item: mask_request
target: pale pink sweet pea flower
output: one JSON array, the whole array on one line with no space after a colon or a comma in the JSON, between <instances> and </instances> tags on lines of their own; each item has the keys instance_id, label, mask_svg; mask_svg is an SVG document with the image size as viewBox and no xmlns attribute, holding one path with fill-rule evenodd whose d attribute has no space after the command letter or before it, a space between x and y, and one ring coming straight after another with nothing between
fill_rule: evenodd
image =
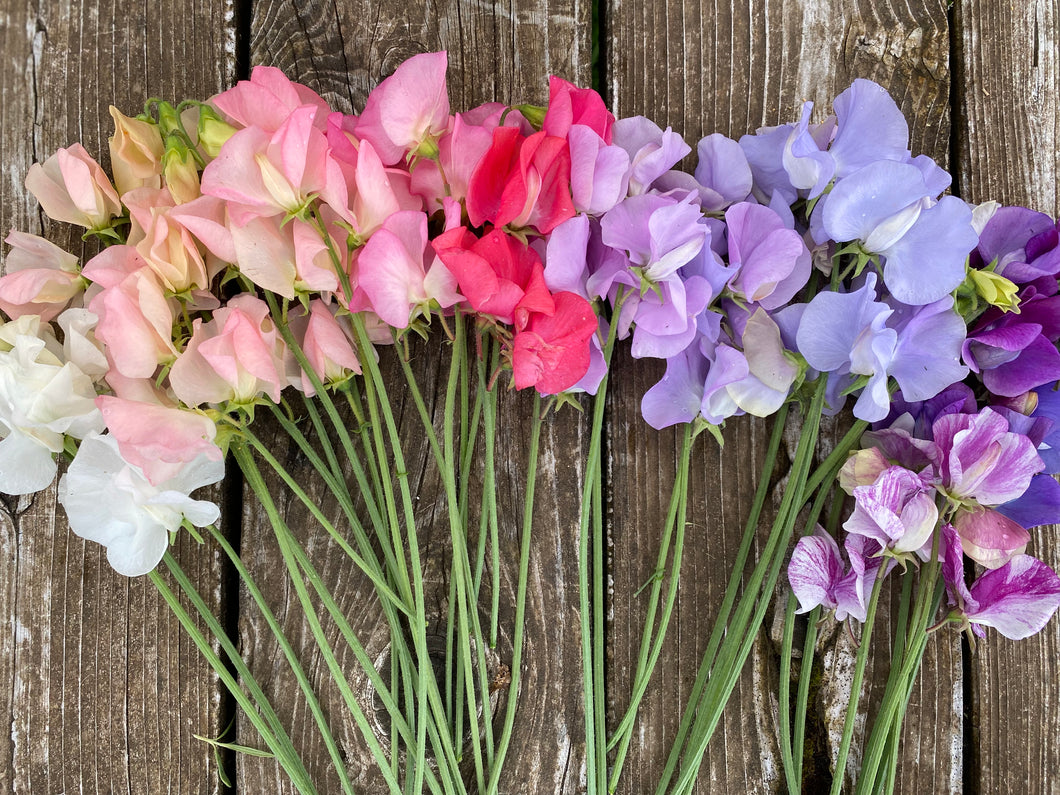
<instances>
[{"instance_id":1,"label":"pale pink sweet pea flower","mask_svg":"<svg viewBox=\"0 0 1060 795\"><path fill-rule=\"evenodd\" d=\"M213 314L213 319L207 323L197 318L193 324L193 333L185 351L174 362L169 375L170 384L174 393L184 404L194 407L204 404L251 403L264 394L274 402L279 402L281 390L289 384L284 361L286 347L270 316L267 303L245 292L237 296Z\"/></svg>"},{"instance_id":2,"label":"pale pink sweet pea flower","mask_svg":"<svg viewBox=\"0 0 1060 795\"><path fill-rule=\"evenodd\" d=\"M197 289L208 289L213 276L204 257L190 231L173 216L172 209L163 206L152 208L148 222L144 229L144 238L136 244L136 248L146 263L157 275L165 288L175 294Z\"/></svg>"},{"instance_id":3,"label":"pale pink sweet pea flower","mask_svg":"<svg viewBox=\"0 0 1060 795\"><path fill-rule=\"evenodd\" d=\"M175 299L167 298L153 271L146 267L132 272L119 282L104 289L91 300L88 308L100 318L95 334L107 347L107 353L114 367L127 378L150 378L160 365L172 361L177 354L172 337L172 328L178 307Z\"/></svg>"},{"instance_id":4,"label":"pale pink sweet pea flower","mask_svg":"<svg viewBox=\"0 0 1060 795\"><path fill-rule=\"evenodd\" d=\"M345 187L336 162L330 157L325 133L314 126L315 106L296 108L273 134L254 126L238 131L224 144L217 158L207 165L202 174L201 187L203 194L227 200L229 214L235 225L243 225L252 218L299 214L317 194L336 207L346 204Z\"/></svg>"},{"instance_id":5,"label":"pale pink sweet pea flower","mask_svg":"<svg viewBox=\"0 0 1060 795\"><path fill-rule=\"evenodd\" d=\"M437 140L448 129L450 108L446 84L447 54L443 52L418 54L405 61L370 93L356 127L356 136L371 142L386 165L398 163L408 152L430 157L437 154Z\"/></svg>"},{"instance_id":6,"label":"pale pink sweet pea flower","mask_svg":"<svg viewBox=\"0 0 1060 795\"><path fill-rule=\"evenodd\" d=\"M26 188L35 196L47 215L55 220L75 224L90 230L105 228L112 219L122 213L121 202L112 184L99 165L79 143L64 149L60 149L42 164L36 163L30 167L25 180Z\"/></svg>"},{"instance_id":7,"label":"pale pink sweet pea flower","mask_svg":"<svg viewBox=\"0 0 1060 795\"><path fill-rule=\"evenodd\" d=\"M101 342L95 335L95 331L99 317L87 309L74 307L66 310L56 320L63 332L63 357L65 361L73 363L96 383L100 383L111 369Z\"/></svg>"},{"instance_id":8,"label":"pale pink sweet pea flower","mask_svg":"<svg viewBox=\"0 0 1060 795\"><path fill-rule=\"evenodd\" d=\"M0 309L11 318L27 314L39 315L45 323L54 318L77 296L83 292L85 284L80 275L78 258L41 237L13 230L5 240L12 248L5 261L6 274L0 280Z\"/></svg>"},{"instance_id":9,"label":"pale pink sweet pea flower","mask_svg":"<svg viewBox=\"0 0 1060 795\"><path fill-rule=\"evenodd\" d=\"M335 314L336 307L330 307L317 298L310 303L309 312L290 316L290 325L315 375L325 385L345 381L352 373L361 374L361 367L355 350L354 334L347 315L340 317ZM293 354L289 352L288 361L288 372L294 374L293 382L308 396L316 394L310 377L302 370Z\"/></svg>"},{"instance_id":10,"label":"pale pink sweet pea flower","mask_svg":"<svg viewBox=\"0 0 1060 795\"><path fill-rule=\"evenodd\" d=\"M423 210L423 201L410 193L410 175L405 171L385 167L371 142L361 140L357 146L355 160L337 160L339 174L341 174L344 191L336 190L327 205L343 220L350 225L361 241L366 240L391 215L402 210ZM344 198L342 202L335 201L335 197Z\"/></svg>"},{"instance_id":11,"label":"pale pink sweet pea flower","mask_svg":"<svg viewBox=\"0 0 1060 795\"><path fill-rule=\"evenodd\" d=\"M232 226L230 230L235 256L234 261L242 274L259 286L290 299L294 299L297 293L309 291L334 292L339 289L339 281L326 244L315 229L307 223L295 219L284 224L279 217L250 219L244 226ZM344 248L334 241L336 251L342 252Z\"/></svg>"},{"instance_id":12,"label":"pale pink sweet pea flower","mask_svg":"<svg viewBox=\"0 0 1060 795\"><path fill-rule=\"evenodd\" d=\"M306 86L293 82L278 68L258 65L254 67L249 80L239 81L235 87L213 97L211 103L232 120L244 127L257 127L271 133L277 130L296 109L308 105L315 109L313 120L315 126L323 128L330 110L326 102L317 94Z\"/></svg>"},{"instance_id":13,"label":"pale pink sweet pea flower","mask_svg":"<svg viewBox=\"0 0 1060 795\"><path fill-rule=\"evenodd\" d=\"M432 300L445 309L460 300L455 279L427 245L427 216L421 212L397 212L387 218L380 229L374 233L361 251L358 260L358 285L367 295L372 309L383 321L397 329L404 329L419 315L429 313Z\"/></svg>"},{"instance_id":14,"label":"pale pink sweet pea flower","mask_svg":"<svg viewBox=\"0 0 1060 795\"><path fill-rule=\"evenodd\" d=\"M59 500L66 510L71 530L80 537L102 544L107 550L108 561L117 572L130 577L143 575L155 568L169 546L169 534L179 529L185 520L201 528L214 523L220 519L219 507L211 502L191 499L189 494L199 488L220 481L224 475L224 461L199 458L184 467L171 478L156 484L151 483L140 469L122 458L116 440L111 436L92 436L83 441L74 460L59 483Z\"/></svg>"},{"instance_id":15,"label":"pale pink sweet pea flower","mask_svg":"<svg viewBox=\"0 0 1060 795\"><path fill-rule=\"evenodd\" d=\"M109 111L115 125L115 133L108 141L115 187L121 195L138 188L145 187L157 188L161 187L162 161L165 147L157 124L125 116L115 106L110 106Z\"/></svg>"},{"instance_id":16,"label":"pale pink sweet pea flower","mask_svg":"<svg viewBox=\"0 0 1060 795\"><path fill-rule=\"evenodd\" d=\"M176 476L187 465L199 458L219 462L223 461L223 453L215 443L216 429L214 422L201 413L177 407L147 382L122 383L119 390L128 397L101 396L95 399L111 436L118 444L123 458L143 471L149 482L157 485Z\"/></svg>"}]
</instances>

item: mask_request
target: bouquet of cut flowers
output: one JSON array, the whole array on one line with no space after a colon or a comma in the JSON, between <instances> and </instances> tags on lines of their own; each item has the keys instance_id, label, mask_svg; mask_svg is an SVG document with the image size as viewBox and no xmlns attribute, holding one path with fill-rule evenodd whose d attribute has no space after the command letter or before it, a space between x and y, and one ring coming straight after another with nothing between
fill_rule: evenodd
<instances>
[{"instance_id":1,"label":"bouquet of cut flowers","mask_svg":"<svg viewBox=\"0 0 1060 795\"><path fill-rule=\"evenodd\" d=\"M192 493L225 477L225 459L234 462L264 511L317 648L390 793L497 793L518 713L538 443L550 411L594 397L577 522L587 792L615 791L678 594L693 445L705 429L721 445L726 420L741 413L773 418L774 432L730 583L657 793L687 793L789 559L779 704L784 770L789 791L799 791L816 626L826 610L862 625L854 686L835 769L833 793L843 786L874 620L888 574L901 579L901 601L886 692L866 739L857 792L892 790L901 721L929 634L949 624L983 638L985 626L1014 639L1038 632L1060 605L1060 577L1026 552L1032 528L1060 521L1057 385L1060 381L1060 226L1042 213L945 196L951 177L928 157L911 155L905 119L884 88L860 79L834 100L834 115L814 124L808 102L798 121L732 140L716 133L698 141L693 173L677 169L693 147L645 117L615 119L595 92L552 77L547 107L488 104L453 114L447 96L445 52L411 57L373 91L360 115L336 113L316 93L268 66L209 101L153 101L135 118L112 109L111 176L77 143L31 168L25 184L51 218L80 226L100 250L84 263L40 237L12 231L0 291L0 371L6 388L0 406L0 492L25 495L49 486L63 464L59 493L74 533L101 544L118 573L150 577L300 792L318 791L285 727L230 638L167 550L176 533L187 532L222 548L280 644L345 792L354 790L329 719L293 645L218 523L218 506ZM601 454L609 366L616 343L628 339L633 357L665 359L666 375L642 397L643 419L653 428L684 426L678 474L659 532L658 573L647 590L647 615L628 707L609 732L603 708L604 559ZM491 720L498 625L496 465L519 454L497 449L497 388L533 389L507 698L498 727ZM443 665L430 641L416 509L392 398L377 362L392 348L442 482L451 551ZM370 580L390 635L389 670L380 670L277 506L278 482L313 518L321 534ZM407 356L411 333L447 346L442 427L436 427ZM342 521L330 517L254 428L263 413L282 430L336 501ZM784 429L797 418L802 428L787 484L757 560L750 560ZM332 621L390 718L390 743L378 736L321 621ZM817 457L821 415L841 412L850 397L855 422L836 446ZM791 676L796 615L810 613L799 677ZM200 614L206 635L173 590L174 582Z\"/></svg>"}]
</instances>

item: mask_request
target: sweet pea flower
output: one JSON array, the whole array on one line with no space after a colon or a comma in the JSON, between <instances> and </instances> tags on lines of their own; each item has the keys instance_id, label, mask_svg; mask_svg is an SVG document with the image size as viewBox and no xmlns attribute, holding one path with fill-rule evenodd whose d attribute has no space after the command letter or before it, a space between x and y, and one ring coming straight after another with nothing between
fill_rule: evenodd
<instances>
[{"instance_id":1,"label":"sweet pea flower","mask_svg":"<svg viewBox=\"0 0 1060 795\"><path fill-rule=\"evenodd\" d=\"M448 129L450 108L446 86L447 52L418 54L406 60L390 75L371 91L356 126L356 134L359 138L370 141L385 165L392 165L398 162L408 153L429 157L437 156L437 139Z\"/></svg>"},{"instance_id":2,"label":"sweet pea flower","mask_svg":"<svg viewBox=\"0 0 1060 795\"><path fill-rule=\"evenodd\" d=\"M1023 207L1009 206L996 209L982 229L976 249L972 253L970 267L980 269L996 261L995 272L1017 284L1024 284L1045 276L1052 276L1060 272L1060 235L1055 221L1047 215Z\"/></svg>"},{"instance_id":3,"label":"sweet pea flower","mask_svg":"<svg viewBox=\"0 0 1060 795\"><path fill-rule=\"evenodd\" d=\"M965 584L962 543L955 530L948 525L943 527L944 551L943 576L947 587L948 601L954 610L950 617L963 619L980 638L986 636L983 627L992 627L1005 637L1016 640L1026 638L1040 631L1060 606L1060 577L1046 564L1028 555L1017 555L999 568L987 571L969 587Z\"/></svg>"},{"instance_id":4,"label":"sweet pea flower","mask_svg":"<svg viewBox=\"0 0 1060 795\"><path fill-rule=\"evenodd\" d=\"M964 281L966 255L975 247L978 238L971 224L972 214L967 204L954 196L944 196L936 203L921 171L914 165L885 160L871 163L837 182L824 201L821 219L824 232L836 242L859 241L864 251L882 256L883 283L897 300L910 305L930 304L941 299Z\"/></svg>"},{"instance_id":5,"label":"sweet pea flower","mask_svg":"<svg viewBox=\"0 0 1060 795\"><path fill-rule=\"evenodd\" d=\"M115 106L110 106L109 111L115 125L114 135L108 140L115 186L120 195L141 187L161 187L162 159L165 147L157 124L125 116Z\"/></svg>"},{"instance_id":6,"label":"sweet pea flower","mask_svg":"<svg viewBox=\"0 0 1060 795\"><path fill-rule=\"evenodd\" d=\"M929 543L939 515L934 500L934 489L926 488L923 480L916 474L900 466L892 466L882 471L871 485L854 487L855 509L843 526L847 532L872 538L885 548L897 553L920 553L923 558L929 557L930 549L924 549Z\"/></svg>"},{"instance_id":7,"label":"sweet pea flower","mask_svg":"<svg viewBox=\"0 0 1060 795\"><path fill-rule=\"evenodd\" d=\"M54 454L63 451L66 435L80 439L103 428L103 419L95 405L96 391L92 379L71 362L63 361L62 353L50 326L41 323L38 317L28 315L0 325L0 435L0 492L17 495L33 493L47 487L54 478L57 468Z\"/></svg>"},{"instance_id":8,"label":"sweet pea flower","mask_svg":"<svg viewBox=\"0 0 1060 795\"><path fill-rule=\"evenodd\" d=\"M11 319L27 314L39 316L44 323L50 321L83 292L85 283L81 278L78 258L41 237L12 230L5 241L12 247L4 262L5 275L0 278L0 309Z\"/></svg>"},{"instance_id":9,"label":"sweet pea flower","mask_svg":"<svg viewBox=\"0 0 1060 795\"><path fill-rule=\"evenodd\" d=\"M785 349L778 326L762 308L757 308L745 324L739 341L743 348L742 356L746 362L747 374L739 380L727 384L726 391L738 407L746 413L765 418L776 412L787 399L791 388L799 375L799 369Z\"/></svg>"},{"instance_id":10,"label":"sweet pea flower","mask_svg":"<svg viewBox=\"0 0 1060 795\"><path fill-rule=\"evenodd\" d=\"M314 299L310 304L308 313L291 314L290 325L314 374L325 385L340 383L346 380L352 373L361 374L361 368L355 349L354 334L348 316L341 318L320 299ZM289 352L288 369L297 372L301 382L300 388L309 397L316 393L310 376L300 368L293 354Z\"/></svg>"},{"instance_id":11,"label":"sweet pea flower","mask_svg":"<svg viewBox=\"0 0 1060 795\"><path fill-rule=\"evenodd\" d=\"M842 621L849 617L865 622L867 610L866 598L878 573L882 560L874 555L879 546L873 541L854 535L848 537L846 547L850 564L849 569L844 565L841 553L834 539L818 525L813 535L803 537L796 543L788 568L789 583L799 603L798 613L805 613L819 606L834 611L836 620Z\"/></svg>"},{"instance_id":12,"label":"sweet pea flower","mask_svg":"<svg viewBox=\"0 0 1060 795\"><path fill-rule=\"evenodd\" d=\"M199 317L194 320L192 335L184 352L178 356L170 371L169 378L174 394L187 406L195 407L203 404L252 403L263 394L275 403L279 403L281 390L288 385L284 360L286 347L270 316L267 304L253 295L244 293L237 296L213 314L212 320L205 324Z\"/></svg>"},{"instance_id":13,"label":"sweet pea flower","mask_svg":"<svg viewBox=\"0 0 1060 795\"><path fill-rule=\"evenodd\" d=\"M617 120L613 126L613 143L626 151L630 160L629 191L632 196L647 192L656 180L671 169L691 152L691 148L679 135L668 128L664 131L648 118L637 116Z\"/></svg>"},{"instance_id":14,"label":"sweet pea flower","mask_svg":"<svg viewBox=\"0 0 1060 795\"><path fill-rule=\"evenodd\" d=\"M144 267L133 271L112 286L107 286L90 301L88 308L100 318L95 334L107 347L108 355L115 369L128 378L148 378L153 376L159 365L171 362L178 353L173 341L173 326L178 308L176 300L167 297L155 274L148 268Z\"/></svg>"},{"instance_id":15,"label":"sweet pea flower","mask_svg":"<svg viewBox=\"0 0 1060 795\"><path fill-rule=\"evenodd\" d=\"M601 219L602 242L606 245L627 252L632 266L639 269L644 278L655 284L670 278L676 271L696 257L709 241L710 235L709 227L703 222L701 209L688 197L680 200L657 194L642 194L629 197L617 205Z\"/></svg>"},{"instance_id":16,"label":"sweet pea flower","mask_svg":"<svg viewBox=\"0 0 1060 795\"><path fill-rule=\"evenodd\" d=\"M91 230L98 230L107 227L111 220L122 213L121 202L111 182L98 164L79 143L66 148L61 148L42 164L36 163L31 166L25 180L26 188L35 196L47 215L55 220L70 223Z\"/></svg>"},{"instance_id":17,"label":"sweet pea flower","mask_svg":"<svg viewBox=\"0 0 1060 795\"><path fill-rule=\"evenodd\" d=\"M741 201L729 207L725 213L728 241L729 261L734 273L727 284L733 293L749 302L754 302L769 310L776 309L788 303L810 278L811 256L800 235L786 226L780 216L768 207Z\"/></svg>"},{"instance_id":18,"label":"sweet pea flower","mask_svg":"<svg viewBox=\"0 0 1060 795\"><path fill-rule=\"evenodd\" d=\"M306 86L293 82L278 68L260 65L253 67L249 80L239 81L235 86L212 98L211 103L228 117L242 127L255 127L270 133L277 131L295 110L307 106L314 108L313 122L316 127L323 128L331 109L320 96Z\"/></svg>"},{"instance_id":19,"label":"sweet pea flower","mask_svg":"<svg viewBox=\"0 0 1060 795\"><path fill-rule=\"evenodd\" d=\"M513 340L512 363L515 387L520 389L532 386L545 395L557 394L567 390L579 382L589 369L591 355L589 340L597 331L598 321L590 303L582 297L569 292L561 292L554 295L555 311L550 314L536 312L531 314L525 327L516 332Z\"/></svg>"},{"instance_id":20,"label":"sweet pea flower","mask_svg":"<svg viewBox=\"0 0 1060 795\"><path fill-rule=\"evenodd\" d=\"M695 170L695 179L700 188L700 200L704 211L717 212L735 203L744 201L751 193L753 182L752 172L747 159L738 142L716 133L700 139L697 145L698 163Z\"/></svg>"},{"instance_id":21,"label":"sweet pea flower","mask_svg":"<svg viewBox=\"0 0 1060 795\"><path fill-rule=\"evenodd\" d=\"M612 141L612 128L616 119L607 109L600 95L592 88L580 88L563 79L553 75L549 80L549 100L542 128L548 135L566 138L574 126L588 127L608 146Z\"/></svg>"},{"instance_id":22,"label":"sweet pea flower","mask_svg":"<svg viewBox=\"0 0 1060 795\"><path fill-rule=\"evenodd\" d=\"M199 458L184 467L173 478L153 485L140 469L124 460L113 437L95 435L85 439L59 486L59 500L66 510L71 528L76 535L106 547L108 561L119 574L131 577L146 574L157 566L169 545L169 534L178 530L185 520L201 528L217 522L221 516L218 506L211 502L191 499L188 495L199 488L220 481L224 475L224 461Z\"/></svg>"}]
</instances>

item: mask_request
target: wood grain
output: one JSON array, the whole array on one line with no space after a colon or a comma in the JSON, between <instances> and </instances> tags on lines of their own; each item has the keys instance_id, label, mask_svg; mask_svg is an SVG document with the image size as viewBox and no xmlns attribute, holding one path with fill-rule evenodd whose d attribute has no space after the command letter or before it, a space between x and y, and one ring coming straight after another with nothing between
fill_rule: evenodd
<instances>
[{"instance_id":1,"label":"wood grain","mask_svg":"<svg viewBox=\"0 0 1060 795\"><path fill-rule=\"evenodd\" d=\"M1060 62L1058 58L1060 10L1055 2L1024 3L958 2L954 13L961 33L956 74L960 113L958 133L961 195L970 202L993 200L1027 206L1055 216L1060 209L1060 190L1056 174L1060 173ZM1060 680L1060 620L1054 618L1038 636L1017 642L1009 641L988 630L989 636L971 657L973 734L977 753L970 774L977 792L1002 792L1017 784L1027 794L1060 793L1060 706L1056 685ZM1035 531L1028 551L1056 569L1060 568L1060 548L1054 526Z\"/></svg>"},{"instance_id":2,"label":"wood grain","mask_svg":"<svg viewBox=\"0 0 1060 795\"><path fill-rule=\"evenodd\" d=\"M856 77L872 78L889 89L909 120L913 148L946 163L949 143L948 20L943 2L884 3L816 2L621 2L606 4L608 91L619 116L641 114L681 132L693 147L701 135L717 131L736 138L759 127L796 120L801 100L814 100L819 118L830 109L830 100ZM620 792L640 793L655 785L698 666L742 530L742 521L757 474L768 426L734 423L726 431L728 442L721 453L702 441L693 469L696 521L710 529L709 539L686 550L682 590L652 699L646 704ZM621 715L631 686L632 664L642 628L645 599L628 598L649 576L658 542L657 519L665 513L676 452L674 435L653 433L639 417L639 397L654 380L644 374L646 363L621 361L614 380L624 387L614 396L610 430L616 457L611 488L615 502L612 530L614 597L608 644L613 661L608 680L612 721ZM763 631L701 769L697 791L773 792L783 788L776 742L776 650ZM959 784L961 732L960 727L961 656L951 645L927 659L907 725L918 746L903 757L900 789L904 792L950 791ZM853 648L835 631L821 651L828 665L816 709L835 739L836 709L828 701L843 698L843 673L853 666ZM825 766L837 752L834 744L821 750ZM659 481L664 488L643 488Z\"/></svg>"},{"instance_id":3,"label":"wood grain","mask_svg":"<svg viewBox=\"0 0 1060 795\"><path fill-rule=\"evenodd\" d=\"M6 499L0 517L0 723L11 728L0 733L0 792L217 793L220 789L212 751L191 734L217 735L221 727L221 696L214 677L146 577L132 581L113 573L97 545L84 543L69 532L53 486L30 499ZM150 95L209 96L228 80L233 66L226 53L232 32L224 7L181 1L158 9L135 2L34 4L3 0L0 8L0 163L0 230L15 228L45 234L75 252L87 253L73 229L49 222L43 226L35 202L21 184L31 163L78 140L92 153L103 153L113 126L106 107L113 102L132 116ZM214 609L220 608L221 565L212 551L184 541L178 547L179 558Z\"/></svg>"}]
</instances>

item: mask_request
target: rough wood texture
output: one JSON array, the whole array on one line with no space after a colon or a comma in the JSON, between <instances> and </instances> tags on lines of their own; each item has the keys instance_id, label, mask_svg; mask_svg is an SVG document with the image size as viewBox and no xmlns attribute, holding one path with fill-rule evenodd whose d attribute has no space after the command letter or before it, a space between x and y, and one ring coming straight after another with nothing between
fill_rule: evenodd
<instances>
[{"instance_id":1,"label":"rough wood texture","mask_svg":"<svg viewBox=\"0 0 1060 795\"><path fill-rule=\"evenodd\" d=\"M99 548L71 535L52 487L30 500L6 499L0 521L0 723L9 728L0 734L0 792L171 793L216 793L220 788L212 750L191 734L218 735L222 702L217 683L149 581L124 579L111 570ZM106 106L112 102L133 115L151 95L210 95L231 79L230 20L224 7L175 2L158 11L133 2L34 4L0 1L0 162L0 228L42 232L37 206L22 184L30 163L78 140L91 152L105 152L112 125ZM220 610L220 564L210 551L185 542L178 548L181 561L215 610ZM73 251L89 253L72 229L48 222L43 231Z\"/></svg>"},{"instance_id":2,"label":"rough wood texture","mask_svg":"<svg viewBox=\"0 0 1060 795\"><path fill-rule=\"evenodd\" d=\"M998 4L960 1L955 7L955 18L961 32L955 74L960 113L957 127L960 189L963 197L970 202L993 200L1026 206L1055 215L1060 208L1057 174L1060 169L1060 102L1060 63L1058 59L1060 10L1055 2ZM993 634L971 657L973 703L971 707L976 755L971 761L970 775L977 792L1001 792L1017 785L1028 794L1060 792L1060 703L1055 685L1060 679L1060 625L1055 618L1037 637L1013 643ZM1036 533L1028 551L1060 570L1060 546L1057 542L1055 526Z\"/></svg>"},{"instance_id":3,"label":"rough wood texture","mask_svg":"<svg viewBox=\"0 0 1060 795\"><path fill-rule=\"evenodd\" d=\"M801 2L731 4L699 2L622 2L606 4L609 98L619 115L643 114L682 133L693 147L700 136L716 130L736 138L761 126L793 121L803 100L814 100L822 117L832 98L856 77L868 77L888 87L909 119L913 148L946 163L949 141L948 21L944 2L887 3ZM682 590L655 689L663 694L646 703L621 792L638 794L655 785L711 628L739 538L768 431L735 424L725 432L729 440L721 454L705 439L695 460L691 482L700 506L694 520L711 528L709 539L686 549ZM658 541L657 518L665 514L676 444L673 436L656 434L640 420L639 398L651 383L642 362L623 361L616 370L611 430L615 464L612 483L614 510L612 533L614 598L608 643L612 659L609 680L611 720L619 718L628 699L647 597L629 596L650 576ZM783 789L774 718L777 670L774 649L763 633L704 762L697 790L769 792ZM960 725L961 659L959 645L952 637L945 651L927 658L908 721L910 731L931 728L918 734L918 748L903 761L899 789L910 792L951 791L960 785ZM827 635L823 649L826 673L817 707L836 742L855 649L839 632ZM659 471L663 488L643 488ZM826 764L837 753L835 746L821 750ZM936 714L936 693L943 694Z\"/></svg>"}]
</instances>

